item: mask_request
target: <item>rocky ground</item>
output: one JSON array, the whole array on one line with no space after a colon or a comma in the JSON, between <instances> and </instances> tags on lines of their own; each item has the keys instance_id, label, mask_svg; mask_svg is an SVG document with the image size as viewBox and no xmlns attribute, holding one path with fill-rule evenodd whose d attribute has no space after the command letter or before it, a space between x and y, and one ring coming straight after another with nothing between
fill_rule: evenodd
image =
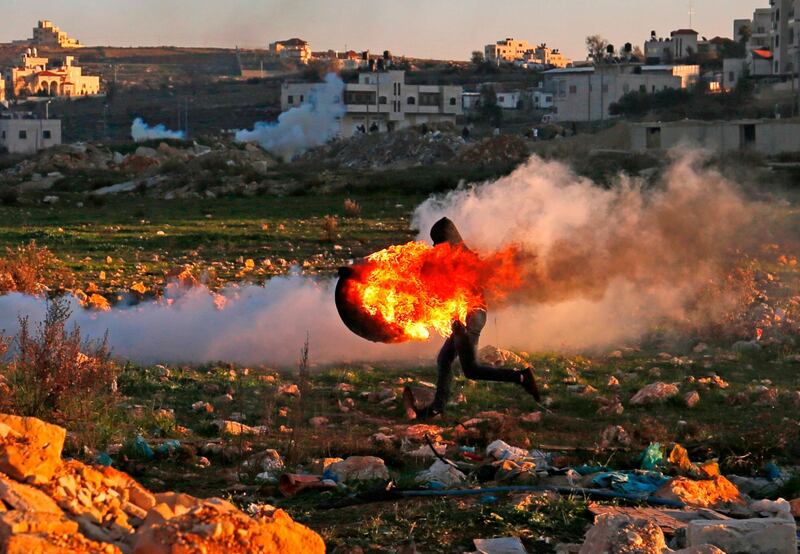
<instances>
[{"instance_id":1,"label":"rocky ground","mask_svg":"<svg viewBox=\"0 0 800 554\"><path fill-rule=\"evenodd\" d=\"M37 419L0 414L0 551L11 554L37 552L52 554L63 553L150 553L199 552L212 553L235 552L296 552L325 553L323 540L311 530L294 522L285 512L266 505L251 506L251 515L247 515L228 502L219 498L201 499L184 494L168 493L153 494L126 474L107 466L87 465L75 460L61 460L66 431Z\"/></svg>"}]
</instances>

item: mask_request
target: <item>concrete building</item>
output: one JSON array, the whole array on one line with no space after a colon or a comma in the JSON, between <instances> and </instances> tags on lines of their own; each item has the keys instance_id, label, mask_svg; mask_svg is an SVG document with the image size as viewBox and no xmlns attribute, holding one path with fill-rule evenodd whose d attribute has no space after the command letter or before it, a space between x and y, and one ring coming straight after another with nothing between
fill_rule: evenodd
<instances>
[{"instance_id":1,"label":"concrete building","mask_svg":"<svg viewBox=\"0 0 800 554\"><path fill-rule=\"evenodd\" d=\"M462 92L462 107L465 112L476 109L480 105L481 92Z\"/></svg>"},{"instance_id":2,"label":"concrete building","mask_svg":"<svg viewBox=\"0 0 800 554\"><path fill-rule=\"evenodd\" d=\"M60 48L64 49L79 48L84 46L77 40L68 36L67 33L62 31L49 20L40 20L33 29L32 38L24 40L14 41L11 44L20 45L25 45L33 47L43 46L50 48Z\"/></svg>"},{"instance_id":3,"label":"concrete building","mask_svg":"<svg viewBox=\"0 0 800 554\"><path fill-rule=\"evenodd\" d=\"M534 90L532 93L532 100L534 108L539 109L549 109L553 108L554 104L554 95L552 92L548 92L540 90Z\"/></svg>"},{"instance_id":4,"label":"concrete building","mask_svg":"<svg viewBox=\"0 0 800 554\"><path fill-rule=\"evenodd\" d=\"M498 63L505 62L512 63L516 60L523 59L526 53L535 49L535 46L523 40L517 40L513 38L508 38L498 41L494 44L485 45L484 52L485 60L491 62Z\"/></svg>"},{"instance_id":5,"label":"concrete building","mask_svg":"<svg viewBox=\"0 0 800 554\"><path fill-rule=\"evenodd\" d=\"M463 114L463 88L458 86L418 85L405 84L405 71L391 70L360 73L358 83L346 83L343 93L344 114L340 117L341 127L339 135L344 138L352 136L361 129L369 131L389 132L423 124L456 123L456 117ZM299 106L308 101L316 85L311 83L283 83L281 95L282 111Z\"/></svg>"},{"instance_id":6,"label":"concrete building","mask_svg":"<svg viewBox=\"0 0 800 554\"><path fill-rule=\"evenodd\" d=\"M650 39L645 42L644 47L644 52L646 60L648 64L669 64L675 62L683 61L697 54L699 49L698 38L698 32L691 29L682 29L670 32L670 38L664 38L658 37L655 31L652 31Z\"/></svg>"},{"instance_id":7,"label":"concrete building","mask_svg":"<svg viewBox=\"0 0 800 554\"><path fill-rule=\"evenodd\" d=\"M87 76L82 74L82 68L73 64L76 59L72 56L65 56L63 64L59 67L53 68L48 68L48 59L37 55L37 50L34 48L21 55L20 66L11 69L7 74L11 90L16 97L42 94L52 96L72 97L93 95L100 94L100 78L96 76Z\"/></svg>"},{"instance_id":8,"label":"concrete building","mask_svg":"<svg viewBox=\"0 0 800 554\"><path fill-rule=\"evenodd\" d=\"M487 61L498 64L503 63L513 63L525 68L548 67L563 68L572 65L572 60L568 58L557 49L550 48L545 44L533 45L526 41L507 38L494 44L486 45L484 49L484 56Z\"/></svg>"},{"instance_id":9,"label":"concrete building","mask_svg":"<svg viewBox=\"0 0 800 554\"><path fill-rule=\"evenodd\" d=\"M596 121L610 118L609 107L627 93L637 91L645 93L653 93L667 89L685 89L697 82L699 75L699 65L676 65L607 64L603 65L552 70L545 72L544 90L553 93L553 121Z\"/></svg>"},{"instance_id":10,"label":"concrete building","mask_svg":"<svg viewBox=\"0 0 800 554\"><path fill-rule=\"evenodd\" d=\"M753 75L790 75L795 73L800 66L800 0L769 0L769 8L759 8L754 11L753 18L750 22L749 27L751 34L747 44L747 67ZM745 20L734 20L734 32L738 34L741 29L746 26ZM768 73L763 72L762 67L755 68L756 63L760 66L764 65L763 61L770 59L770 69Z\"/></svg>"},{"instance_id":11,"label":"concrete building","mask_svg":"<svg viewBox=\"0 0 800 554\"><path fill-rule=\"evenodd\" d=\"M272 56L283 60L287 60L302 64L308 64L312 57L312 51L308 42L299 38L293 38L274 42L269 45L269 51Z\"/></svg>"},{"instance_id":12,"label":"concrete building","mask_svg":"<svg viewBox=\"0 0 800 554\"><path fill-rule=\"evenodd\" d=\"M43 149L61 144L61 121L56 119L39 119L16 117L12 118L0 118L0 149L15 154L31 154Z\"/></svg>"},{"instance_id":13,"label":"concrete building","mask_svg":"<svg viewBox=\"0 0 800 554\"><path fill-rule=\"evenodd\" d=\"M519 91L511 91L507 92L496 92L497 105L504 109L519 109L522 99L522 93Z\"/></svg>"},{"instance_id":14,"label":"concrete building","mask_svg":"<svg viewBox=\"0 0 800 554\"><path fill-rule=\"evenodd\" d=\"M635 151L665 150L684 145L695 147L699 146L715 152L750 150L766 155L775 155L786 152L800 152L800 120L796 119L772 120L710 121L683 121L664 123L650 123L632 124L631 129L631 149Z\"/></svg>"}]
</instances>

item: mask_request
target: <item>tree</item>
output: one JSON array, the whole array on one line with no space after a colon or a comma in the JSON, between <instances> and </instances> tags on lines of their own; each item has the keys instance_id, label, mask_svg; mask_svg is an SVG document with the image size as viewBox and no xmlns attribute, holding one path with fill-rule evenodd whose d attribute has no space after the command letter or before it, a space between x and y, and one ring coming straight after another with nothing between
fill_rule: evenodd
<instances>
[{"instance_id":1,"label":"tree","mask_svg":"<svg viewBox=\"0 0 800 554\"><path fill-rule=\"evenodd\" d=\"M742 45L746 45L749 41L752 35L752 28L748 25L743 25L739 28L738 35L738 40Z\"/></svg>"},{"instance_id":2,"label":"tree","mask_svg":"<svg viewBox=\"0 0 800 554\"><path fill-rule=\"evenodd\" d=\"M471 63L477 66L483 64L485 60L484 53L478 50L476 50L471 53Z\"/></svg>"},{"instance_id":3,"label":"tree","mask_svg":"<svg viewBox=\"0 0 800 554\"><path fill-rule=\"evenodd\" d=\"M588 58L593 60L596 64L602 62L605 58L606 54L606 50L609 45L609 41L600 35L592 35L587 37L585 42L586 44L588 54Z\"/></svg>"},{"instance_id":4,"label":"tree","mask_svg":"<svg viewBox=\"0 0 800 554\"><path fill-rule=\"evenodd\" d=\"M502 109L497 103L497 97L495 89L490 85L488 86L483 86L480 91L480 106L479 110L481 115L494 127L500 127L503 116Z\"/></svg>"},{"instance_id":5,"label":"tree","mask_svg":"<svg viewBox=\"0 0 800 554\"><path fill-rule=\"evenodd\" d=\"M631 55L633 59L638 61L641 62L645 62L645 55L640 46L639 47L638 45L634 47Z\"/></svg>"}]
</instances>

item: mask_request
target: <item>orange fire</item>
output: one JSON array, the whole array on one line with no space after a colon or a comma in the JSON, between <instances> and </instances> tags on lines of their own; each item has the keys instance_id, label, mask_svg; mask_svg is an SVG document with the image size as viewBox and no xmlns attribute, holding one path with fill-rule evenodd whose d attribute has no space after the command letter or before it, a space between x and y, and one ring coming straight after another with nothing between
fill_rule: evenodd
<instances>
[{"instance_id":1,"label":"orange fire","mask_svg":"<svg viewBox=\"0 0 800 554\"><path fill-rule=\"evenodd\" d=\"M452 246L446 243L434 247L422 242L411 242L404 245L394 246L370 255L363 264L355 267L355 278L347 290L348 300L370 316L375 324L379 325L393 336L393 342L412 341L423 341L429 338L432 330L443 336L449 336L453 319L465 322L468 310L485 306L487 301L501 298L521 284L516 266L515 251L511 248L484 258L462 246Z\"/></svg>"}]
</instances>

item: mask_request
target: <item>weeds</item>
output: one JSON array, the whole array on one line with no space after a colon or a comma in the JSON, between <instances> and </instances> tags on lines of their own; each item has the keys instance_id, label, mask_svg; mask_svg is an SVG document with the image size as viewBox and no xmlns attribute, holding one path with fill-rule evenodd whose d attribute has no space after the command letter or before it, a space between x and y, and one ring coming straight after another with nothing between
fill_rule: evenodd
<instances>
[{"instance_id":1,"label":"weeds","mask_svg":"<svg viewBox=\"0 0 800 554\"><path fill-rule=\"evenodd\" d=\"M28 294L39 294L49 290L49 287L63 288L72 284L74 280L73 276L47 247L39 247L34 240L26 245L6 249L6 256L0 259L0 294L11 292L20 292Z\"/></svg>"},{"instance_id":2,"label":"weeds","mask_svg":"<svg viewBox=\"0 0 800 554\"><path fill-rule=\"evenodd\" d=\"M323 240L327 242L333 242L337 239L338 220L335 216L327 215L323 219L321 226L323 234Z\"/></svg>"},{"instance_id":3,"label":"weeds","mask_svg":"<svg viewBox=\"0 0 800 554\"><path fill-rule=\"evenodd\" d=\"M349 198L344 200L343 206L345 217L358 217L361 211L361 207L359 203Z\"/></svg>"},{"instance_id":4,"label":"weeds","mask_svg":"<svg viewBox=\"0 0 800 554\"><path fill-rule=\"evenodd\" d=\"M112 414L108 408L112 403L116 393L116 368L110 357L106 341L82 341L79 327L75 325L70 331L66 328L71 312L65 300L57 299L49 302L45 320L32 330L27 317L20 319L20 330L15 339L16 347L12 358L6 370L10 392L2 403L2 408L20 415L37 417L62 424L75 433L79 442L93 445L110 438L111 431L107 425Z\"/></svg>"}]
</instances>

